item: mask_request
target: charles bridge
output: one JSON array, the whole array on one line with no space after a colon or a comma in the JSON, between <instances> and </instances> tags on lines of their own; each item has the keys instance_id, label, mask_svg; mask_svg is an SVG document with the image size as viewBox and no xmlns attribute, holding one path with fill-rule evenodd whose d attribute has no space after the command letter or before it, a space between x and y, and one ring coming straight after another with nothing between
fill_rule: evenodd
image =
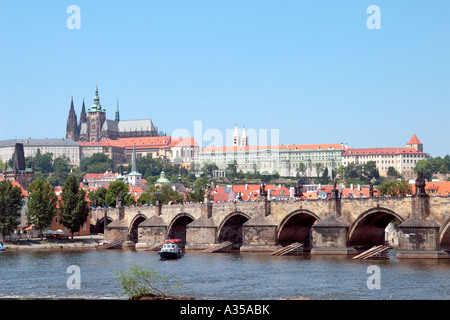
<instances>
[{"instance_id":1,"label":"charles bridge","mask_svg":"<svg viewBox=\"0 0 450 320\"><path fill-rule=\"evenodd\" d=\"M98 230L103 231L108 242L123 241L123 245L145 250L155 245L162 244L166 238L180 238L186 249L205 249L226 241L232 242L234 248L243 251L272 251L295 242L303 243L304 249L312 254L356 254L359 250L384 243L385 228L394 219L398 219L399 240L397 258L448 258L450 247L450 196L429 197L424 193L409 197L340 198L336 189L330 199L270 201L265 196L258 201L212 203L207 199L202 203L192 203L135 207L122 207L96 210L91 213L91 223Z\"/></svg>"}]
</instances>

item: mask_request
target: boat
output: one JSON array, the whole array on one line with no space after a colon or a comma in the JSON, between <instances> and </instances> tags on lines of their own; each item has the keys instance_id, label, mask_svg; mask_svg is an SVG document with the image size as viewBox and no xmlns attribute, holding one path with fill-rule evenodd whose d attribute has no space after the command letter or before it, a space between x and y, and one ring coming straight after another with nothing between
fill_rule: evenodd
<instances>
[{"instance_id":1,"label":"boat","mask_svg":"<svg viewBox=\"0 0 450 320\"><path fill-rule=\"evenodd\" d=\"M7 248L2 244L4 243L0 242L0 251L3 251Z\"/></svg>"},{"instance_id":2,"label":"boat","mask_svg":"<svg viewBox=\"0 0 450 320\"><path fill-rule=\"evenodd\" d=\"M183 254L181 249L178 244L182 241L179 239L166 239L168 240L164 240L164 243L162 248L158 251L158 255L159 255L161 260L174 259L178 259L183 257Z\"/></svg>"}]
</instances>

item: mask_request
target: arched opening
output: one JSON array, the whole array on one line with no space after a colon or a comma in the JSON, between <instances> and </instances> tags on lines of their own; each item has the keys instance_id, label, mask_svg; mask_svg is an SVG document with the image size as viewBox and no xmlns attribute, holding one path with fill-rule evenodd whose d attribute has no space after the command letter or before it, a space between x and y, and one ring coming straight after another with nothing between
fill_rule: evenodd
<instances>
[{"instance_id":1,"label":"arched opening","mask_svg":"<svg viewBox=\"0 0 450 320\"><path fill-rule=\"evenodd\" d=\"M139 215L134 218L132 223L129 228L128 235L128 240L133 241L131 242L137 243L138 241L138 225L147 219L146 217L142 215Z\"/></svg>"},{"instance_id":2,"label":"arched opening","mask_svg":"<svg viewBox=\"0 0 450 320\"><path fill-rule=\"evenodd\" d=\"M349 246L355 247L363 249L367 249L376 245L380 245L388 243L392 243L392 234L387 240L386 228L390 222L394 222L397 225L404 221L401 217L394 212L388 209L378 208L371 209L360 215L349 230L349 238L348 242Z\"/></svg>"},{"instance_id":3,"label":"arched opening","mask_svg":"<svg viewBox=\"0 0 450 320\"><path fill-rule=\"evenodd\" d=\"M302 211L298 211L292 213L285 218L281 224L279 229L278 236L278 244L285 246L289 245L295 242L303 243L303 251L310 251L312 244L312 239L311 235L312 227L318 219L315 215L310 212Z\"/></svg>"},{"instance_id":4,"label":"arched opening","mask_svg":"<svg viewBox=\"0 0 450 320\"><path fill-rule=\"evenodd\" d=\"M168 236L169 239L181 239L181 243L179 244L181 248L184 248L186 244L186 226L190 223L194 221L194 218L189 215L185 214L181 214L175 218L169 227Z\"/></svg>"},{"instance_id":5,"label":"arched opening","mask_svg":"<svg viewBox=\"0 0 450 320\"><path fill-rule=\"evenodd\" d=\"M450 219L448 222L444 224L440 233L440 245L441 249L446 251L450 251Z\"/></svg>"},{"instance_id":6,"label":"arched opening","mask_svg":"<svg viewBox=\"0 0 450 320\"><path fill-rule=\"evenodd\" d=\"M105 226L104 221L104 217L103 217L97 221L95 225L91 224L90 226L91 234L104 234L104 228ZM112 222L112 218L108 217L106 219L106 225L107 225Z\"/></svg>"},{"instance_id":7,"label":"arched opening","mask_svg":"<svg viewBox=\"0 0 450 320\"><path fill-rule=\"evenodd\" d=\"M218 238L219 243L227 241L234 243L230 248L234 250L234 249L238 249L242 246L243 240L243 236L242 225L250 219L247 215L239 212L234 212L227 217L224 221L219 229Z\"/></svg>"}]
</instances>

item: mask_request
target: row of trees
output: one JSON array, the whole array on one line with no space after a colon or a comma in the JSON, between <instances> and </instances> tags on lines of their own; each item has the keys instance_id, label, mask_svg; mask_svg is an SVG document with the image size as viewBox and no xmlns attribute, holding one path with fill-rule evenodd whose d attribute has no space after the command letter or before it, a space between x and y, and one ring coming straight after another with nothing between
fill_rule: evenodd
<instances>
[{"instance_id":1,"label":"row of trees","mask_svg":"<svg viewBox=\"0 0 450 320\"><path fill-rule=\"evenodd\" d=\"M432 179L433 175L438 174L446 174L450 173L450 155L446 155L444 158L438 157L434 158L427 154L426 159L421 160L417 162L413 172L417 173L420 169L424 174L424 178L428 180Z\"/></svg>"},{"instance_id":2,"label":"row of trees","mask_svg":"<svg viewBox=\"0 0 450 320\"><path fill-rule=\"evenodd\" d=\"M29 199L26 213L28 224L33 225L36 229L40 231L41 237L44 229L49 227L53 218L57 213L57 205L58 207L62 225L71 231L73 237L74 233L79 231L88 218L89 210L88 204L86 200L86 192L79 188L79 184L77 178L71 174L65 181L61 194L61 199L58 201L53 187L50 182L37 179L32 182L29 187ZM24 199L22 195L21 188L12 185L11 181L3 180L0 183L0 228L3 238L7 235L12 233L18 226L20 222L21 211L24 204Z\"/></svg>"}]
</instances>

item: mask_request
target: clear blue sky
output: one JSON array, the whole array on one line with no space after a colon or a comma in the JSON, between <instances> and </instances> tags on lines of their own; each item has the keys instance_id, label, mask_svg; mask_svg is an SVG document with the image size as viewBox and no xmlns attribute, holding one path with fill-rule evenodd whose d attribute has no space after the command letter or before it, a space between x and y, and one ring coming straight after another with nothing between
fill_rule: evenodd
<instances>
[{"instance_id":1,"label":"clear blue sky","mask_svg":"<svg viewBox=\"0 0 450 320\"><path fill-rule=\"evenodd\" d=\"M214 128L223 131L233 129L235 124L258 130L279 129L281 144L347 143L352 147L403 147L414 132L424 144L425 151L436 157L450 153L450 1L372 1L231 0L62 1L26 1L0 0L0 139L28 137L39 138L64 138L71 95L79 117L83 97L88 105L92 105L96 81L99 87L101 103L106 106L109 119L114 119L115 104L118 97L122 119L138 119L151 118L156 126L169 134L181 127L193 132L195 120L200 120L204 130ZM69 30L66 25L68 5L77 4L81 11L81 30ZM369 30L366 25L368 6L374 4L381 8L381 30Z\"/></svg>"}]
</instances>

